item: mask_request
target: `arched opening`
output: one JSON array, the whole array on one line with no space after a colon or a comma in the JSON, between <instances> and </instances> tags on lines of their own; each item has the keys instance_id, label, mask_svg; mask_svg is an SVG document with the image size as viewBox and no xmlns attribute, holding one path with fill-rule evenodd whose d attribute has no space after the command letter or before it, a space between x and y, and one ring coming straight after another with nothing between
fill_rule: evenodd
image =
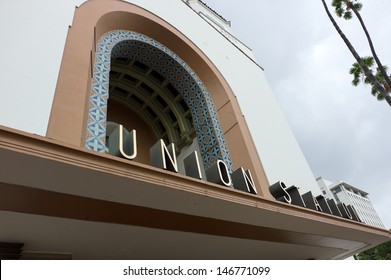
<instances>
[{"instance_id":1,"label":"arched opening","mask_svg":"<svg viewBox=\"0 0 391 280\"><path fill-rule=\"evenodd\" d=\"M110 114L114 111L110 103L115 102L122 104L135 113L148 124L156 139L163 139L166 144L174 143L179 152L185 146L191 144L195 136L195 132L192 121L191 113L183 97L167 79L154 69L137 60L125 57L118 57L111 60L111 66L109 88L108 121L110 121ZM135 121L130 121L125 112L122 122L131 125Z\"/></svg>"},{"instance_id":2,"label":"arched opening","mask_svg":"<svg viewBox=\"0 0 391 280\"><path fill-rule=\"evenodd\" d=\"M94 68L87 127L86 147L94 151L101 152L106 152L106 127L109 97L126 106L136 113L149 125L156 137L170 143L175 143L179 149L191 144L196 135L205 169L218 160L224 160L232 173L232 163L213 101L204 85L193 70L176 54L158 42L142 34L124 30L116 30L104 34L98 42Z\"/></svg>"}]
</instances>

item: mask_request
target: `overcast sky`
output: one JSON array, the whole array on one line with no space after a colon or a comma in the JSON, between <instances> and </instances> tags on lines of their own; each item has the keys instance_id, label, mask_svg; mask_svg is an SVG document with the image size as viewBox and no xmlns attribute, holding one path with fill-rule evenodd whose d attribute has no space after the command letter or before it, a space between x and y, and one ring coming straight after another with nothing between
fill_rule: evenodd
<instances>
[{"instance_id":1,"label":"overcast sky","mask_svg":"<svg viewBox=\"0 0 391 280\"><path fill-rule=\"evenodd\" d=\"M211 7L232 22L232 31L242 41L252 48L259 64L265 69L266 76L287 119L316 177L320 176L335 182L344 181L368 192L373 205L387 228L391 228L391 176L390 159L391 127L389 123L391 119L391 108L384 102L379 102L370 95L370 88L364 86L354 87L350 85L351 78L348 72L353 58L327 17L320 0L243 0L239 1L227 0L203 0ZM12 125L4 121L8 115L14 115L14 111L26 102L31 94L19 89L26 80L30 80L29 86L35 94L35 98L49 108L52 100L40 95L54 88L57 75L54 71L48 79L51 83L40 84L42 74L33 67L26 67L23 56L8 54L17 52L15 48L22 48L23 54L39 61L44 58L47 52L63 51L53 45L64 45L67 26L59 25L65 20L55 19L59 26L52 30L64 30L44 35L49 38L46 49L39 52L33 51L37 48L28 48L25 44L39 44L42 37L37 37L35 28L47 24L38 16L27 16L29 24L7 15L40 15L42 2L51 9L56 10L71 24L74 8L69 2L80 4L83 0L51 1L35 1L25 6L26 1L0 0L0 33L4 39L0 47L0 76L6 76L13 70L20 79L20 83L10 85L4 82L0 83L0 116L1 124L36 133L44 134L45 126L37 128L36 118L47 119L49 111L32 109L28 111L30 104L25 104L25 113L32 116L28 118L14 118ZM381 60L391 68L390 36L391 24L391 0L364 1L362 14L371 34ZM348 22L338 21L362 57L370 54L365 38L355 18ZM14 32L10 25L25 30L23 36ZM21 66L11 69L1 66L10 64ZM49 61L54 65L59 65L59 61ZM1 102L2 98L8 102Z\"/></svg>"},{"instance_id":2,"label":"overcast sky","mask_svg":"<svg viewBox=\"0 0 391 280\"><path fill-rule=\"evenodd\" d=\"M231 22L233 33L253 50L258 61L264 70L272 89L316 177L320 176L334 182L344 181L368 192L372 203L387 228L391 228L391 109L386 102L379 102L371 95L369 86L352 87L349 69L354 59L328 19L320 0L298 0L294 1L278 0L245 0L239 1L205 0L203 1ZM369 30L382 63L391 67L390 37L391 23L391 1L386 0L363 1L362 15ZM337 20L361 56L370 55L370 51L357 19L353 18L349 21Z\"/></svg>"}]
</instances>

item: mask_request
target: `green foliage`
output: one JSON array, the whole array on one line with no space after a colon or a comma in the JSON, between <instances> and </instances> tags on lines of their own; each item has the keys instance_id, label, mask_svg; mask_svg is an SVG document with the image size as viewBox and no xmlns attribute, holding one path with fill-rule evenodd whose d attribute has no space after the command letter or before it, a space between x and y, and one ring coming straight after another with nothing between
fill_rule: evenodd
<instances>
[{"instance_id":1,"label":"green foliage","mask_svg":"<svg viewBox=\"0 0 391 280\"><path fill-rule=\"evenodd\" d=\"M387 242L379 245L373 248L356 255L356 259L361 260L391 260L391 240Z\"/></svg>"},{"instance_id":2,"label":"green foliage","mask_svg":"<svg viewBox=\"0 0 391 280\"><path fill-rule=\"evenodd\" d=\"M384 99L384 96L380 93L371 80L364 73L364 72L358 63L357 62L352 64L352 66L349 71L350 74L353 75L352 85L357 86L359 85L361 81L366 84L372 85L371 86L371 94L377 98L380 101ZM373 57L371 56L367 56L369 57L363 57L362 59L364 63L369 69L374 76L379 82L381 84L385 86L386 88L386 82L381 72L380 71L379 67L373 67L375 66L375 62ZM383 66L383 69L387 72L388 68L385 66Z\"/></svg>"},{"instance_id":3,"label":"green foliage","mask_svg":"<svg viewBox=\"0 0 391 280\"><path fill-rule=\"evenodd\" d=\"M331 5L335 8L335 12L338 17L341 17L347 20L351 19L352 17L352 9L357 10L355 11L360 11L362 7L362 4L357 1L359 0L333 0Z\"/></svg>"},{"instance_id":4,"label":"green foliage","mask_svg":"<svg viewBox=\"0 0 391 280\"><path fill-rule=\"evenodd\" d=\"M350 68L349 73L354 76L353 77L352 83L354 86L358 86L361 81L366 84L372 85L371 86L371 94L377 98L380 101L384 99L384 97L378 90L369 78L365 76L363 71L359 64L357 63L353 63L352 67ZM380 71L379 67L374 68L375 63L373 57L365 57L361 59L363 59L364 63L370 70L374 76L379 82L381 84L386 88L387 86L386 82L381 72ZM387 67L383 65L383 69L387 72Z\"/></svg>"},{"instance_id":5,"label":"green foliage","mask_svg":"<svg viewBox=\"0 0 391 280\"><path fill-rule=\"evenodd\" d=\"M353 64L349 72L349 73L353 75L354 79L352 80L352 84L355 86L357 86L364 77L364 73L362 69L359 64L358 62L354 63ZM373 67L374 61L373 57L364 57L362 59L365 65L369 68ZM369 83L369 80L368 82L364 80L365 83Z\"/></svg>"}]
</instances>

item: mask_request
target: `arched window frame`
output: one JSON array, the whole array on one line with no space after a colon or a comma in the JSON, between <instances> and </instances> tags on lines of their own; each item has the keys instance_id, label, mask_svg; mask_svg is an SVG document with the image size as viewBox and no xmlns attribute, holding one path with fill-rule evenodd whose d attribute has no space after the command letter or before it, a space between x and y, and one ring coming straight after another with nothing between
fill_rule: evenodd
<instances>
[{"instance_id":1,"label":"arched window frame","mask_svg":"<svg viewBox=\"0 0 391 280\"><path fill-rule=\"evenodd\" d=\"M155 40L142 34L126 30L115 30L105 33L99 40L96 46L95 62L93 69L93 75L89 105L85 146L89 149L98 152L106 152L106 147L105 142L106 132L107 110L107 103L109 95L109 79L111 56L120 54L112 54L113 47L121 42L126 41L133 40L142 42L152 46L161 54L168 55L171 59L165 61L166 65L156 65L160 69L164 69L164 73L159 74L167 75L173 84L183 95L185 101L190 109L200 148L201 154L205 168L207 168L218 160L223 160L227 165L231 173L233 170L232 162L229 152L213 101L205 86L193 70L177 55L169 49ZM159 63L158 59L151 63Z\"/></svg>"}]
</instances>

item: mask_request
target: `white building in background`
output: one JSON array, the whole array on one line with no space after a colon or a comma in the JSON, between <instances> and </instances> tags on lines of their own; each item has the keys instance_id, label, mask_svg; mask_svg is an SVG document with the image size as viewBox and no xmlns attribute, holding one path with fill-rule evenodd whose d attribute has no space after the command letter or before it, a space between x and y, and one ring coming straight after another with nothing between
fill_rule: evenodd
<instances>
[{"instance_id":1,"label":"white building in background","mask_svg":"<svg viewBox=\"0 0 391 280\"><path fill-rule=\"evenodd\" d=\"M321 177L318 177L317 181L322 192L322 194L328 198L334 198L337 203L344 203L347 205L353 205L359 217L364 223L381 228L386 228L383 224L376 211L372 205L368 196L368 193L349 184L344 182L333 183Z\"/></svg>"}]
</instances>

